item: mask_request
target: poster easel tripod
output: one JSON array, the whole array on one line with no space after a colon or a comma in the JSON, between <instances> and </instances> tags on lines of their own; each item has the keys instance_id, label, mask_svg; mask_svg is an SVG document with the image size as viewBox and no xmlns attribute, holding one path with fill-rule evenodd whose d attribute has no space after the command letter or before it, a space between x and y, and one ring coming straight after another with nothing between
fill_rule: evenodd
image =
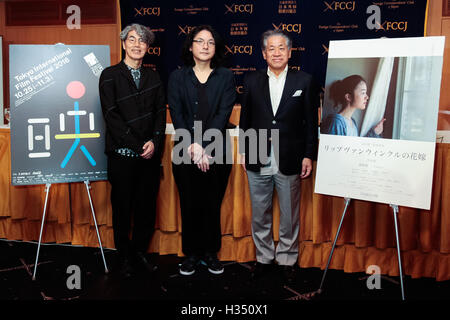
<instances>
[{"instance_id":1,"label":"poster easel tripod","mask_svg":"<svg viewBox=\"0 0 450 320\"><path fill-rule=\"evenodd\" d=\"M398 205L391 205L390 206L393 210L396 239L397 253L398 257L399 273L400 278L401 290L402 300L405 300L403 280L402 264L401 259L401 255L399 238L398 225L397 217L398 213ZM344 219L346 213L351 200L350 198L344 198L345 202L345 206L335 238L332 247L328 260L326 267L323 274L318 292L322 292L323 284L333 255L337 240L339 236Z\"/></svg>"},{"instance_id":2,"label":"poster easel tripod","mask_svg":"<svg viewBox=\"0 0 450 320\"><path fill-rule=\"evenodd\" d=\"M49 191L52 184L46 183L45 190L46 194L44 208L43 212L41 225L39 239L34 268L32 279L34 281L36 278L36 274L38 263L39 253L40 249L43 230L48 200ZM95 214L92 202L90 191L91 186L89 180L85 180L84 183L88 194L92 215L95 226L102 257L105 269L106 274L109 272L107 266L99 233Z\"/></svg>"}]
</instances>

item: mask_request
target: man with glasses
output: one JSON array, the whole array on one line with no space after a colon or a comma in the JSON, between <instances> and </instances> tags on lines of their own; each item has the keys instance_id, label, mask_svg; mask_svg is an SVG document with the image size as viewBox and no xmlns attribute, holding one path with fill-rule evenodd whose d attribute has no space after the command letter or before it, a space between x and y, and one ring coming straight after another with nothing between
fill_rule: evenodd
<instances>
[{"instance_id":1,"label":"man with glasses","mask_svg":"<svg viewBox=\"0 0 450 320\"><path fill-rule=\"evenodd\" d=\"M222 239L220 217L221 207L231 170L231 161L227 163L226 154L231 155L230 138L225 131L235 102L236 94L233 72L223 66L225 51L225 46L218 33L210 25L202 25L192 29L185 39L182 51L183 67L172 72L168 82L168 95L169 109L174 128L179 137L181 132L189 134L175 142L172 165L172 169L180 200L182 231L182 251L186 257L180 265L179 273L188 276L194 274L200 265L206 265L209 272L216 275L224 273L224 268L217 255L221 248ZM200 139L214 131L214 140ZM211 150L212 144L218 147Z\"/></svg>"},{"instance_id":2,"label":"man with glasses","mask_svg":"<svg viewBox=\"0 0 450 320\"><path fill-rule=\"evenodd\" d=\"M142 65L143 58L154 38L154 34L147 27L137 24L133 24L124 28L120 35L125 53L125 58L119 63L104 70L101 75L99 85L101 105L106 126L105 151L108 157L108 179L111 184L111 199L115 246L119 254L120 272L125 277L131 277L137 266L151 273L158 267L150 262L146 254L154 229L156 210L156 199L159 187L161 155L164 147L166 112L165 93L158 73ZM129 239L132 213L133 215L132 240Z\"/></svg>"}]
</instances>

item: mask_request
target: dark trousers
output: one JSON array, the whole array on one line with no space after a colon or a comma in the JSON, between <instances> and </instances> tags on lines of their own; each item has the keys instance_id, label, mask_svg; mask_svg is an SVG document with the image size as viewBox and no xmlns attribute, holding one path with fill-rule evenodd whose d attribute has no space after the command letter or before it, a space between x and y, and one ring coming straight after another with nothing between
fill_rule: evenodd
<instances>
[{"instance_id":1,"label":"dark trousers","mask_svg":"<svg viewBox=\"0 0 450 320\"><path fill-rule=\"evenodd\" d=\"M108 179L111 184L111 198L114 235L115 246L121 256L126 257L137 251L146 253L152 236L154 231L156 212L156 200L159 188L160 180L160 164L158 160L126 157L119 155L108 155ZM131 241L129 236L131 228L131 224L133 224Z\"/></svg>"},{"instance_id":2,"label":"dark trousers","mask_svg":"<svg viewBox=\"0 0 450 320\"><path fill-rule=\"evenodd\" d=\"M221 237L220 210L223 197L225 193L229 175L231 170L231 165L227 165L213 164L205 174L195 164L184 164L176 165L172 164L173 173L179 194L182 220L182 250L185 255L202 255L206 253L217 253L221 247Z\"/></svg>"}]
</instances>

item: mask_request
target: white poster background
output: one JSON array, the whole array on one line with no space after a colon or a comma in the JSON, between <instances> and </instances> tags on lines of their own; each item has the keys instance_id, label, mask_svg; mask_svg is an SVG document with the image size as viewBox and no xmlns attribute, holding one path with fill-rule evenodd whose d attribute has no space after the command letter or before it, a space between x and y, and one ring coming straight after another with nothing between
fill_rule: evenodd
<instances>
[{"instance_id":1,"label":"white poster background","mask_svg":"<svg viewBox=\"0 0 450 320\"><path fill-rule=\"evenodd\" d=\"M321 134L320 138L315 188L316 193L424 209L430 210L435 147L435 142L414 141L341 136L326 134ZM428 37L424 38L379 39L367 40L330 41L329 58L348 58L401 56L442 56L444 48L444 37ZM438 112L438 105L434 106L424 106L424 112ZM439 95L440 85L435 93Z\"/></svg>"},{"instance_id":2,"label":"white poster background","mask_svg":"<svg viewBox=\"0 0 450 320\"><path fill-rule=\"evenodd\" d=\"M339 136L335 135L322 135L319 147L319 157L316 179L316 193L345 197L350 198L405 206L424 209L429 209L430 206L435 148L435 144L429 142L407 141Z\"/></svg>"}]
</instances>

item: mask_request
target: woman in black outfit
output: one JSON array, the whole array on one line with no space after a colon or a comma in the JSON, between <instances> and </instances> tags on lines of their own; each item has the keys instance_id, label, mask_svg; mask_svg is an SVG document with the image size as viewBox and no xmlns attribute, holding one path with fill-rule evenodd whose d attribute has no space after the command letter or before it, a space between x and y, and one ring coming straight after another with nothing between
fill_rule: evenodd
<instances>
[{"instance_id":1,"label":"woman in black outfit","mask_svg":"<svg viewBox=\"0 0 450 320\"><path fill-rule=\"evenodd\" d=\"M200 26L194 28L187 36L182 51L183 67L171 73L168 85L168 103L173 124L178 136L181 132L188 133L189 141L177 141L174 151L177 145L182 142L181 154L174 152L173 157L184 156L183 162L173 160L172 167L175 180L179 191L182 223L182 249L186 257L180 267L180 274L189 275L194 273L199 263L203 262L211 273L220 274L225 270L216 256L221 247L220 209L232 164L225 164L225 154L231 151L226 149L226 127L236 99L234 78L231 71L221 66L224 59L225 47L219 35L209 26ZM201 124L201 138L207 129L216 129L223 143L223 148L206 148L213 141L204 141L194 134L194 124L196 129Z\"/></svg>"}]
</instances>

